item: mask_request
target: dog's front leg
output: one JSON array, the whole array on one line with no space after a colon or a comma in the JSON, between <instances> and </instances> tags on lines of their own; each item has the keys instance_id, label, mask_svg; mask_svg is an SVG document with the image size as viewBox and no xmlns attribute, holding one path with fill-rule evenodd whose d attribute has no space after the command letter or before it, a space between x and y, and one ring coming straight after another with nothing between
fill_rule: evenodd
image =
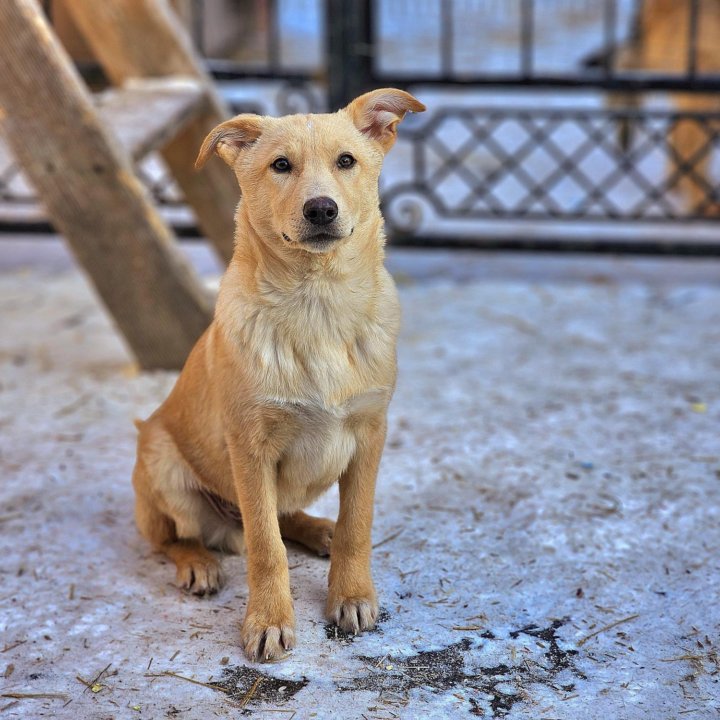
<instances>
[{"instance_id":1,"label":"dog's front leg","mask_svg":"<svg viewBox=\"0 0 720 720\"><path fill-rule=\"evenodd\" d=\"M241 632L246 655L252 661L270 661L280 659L295 645L295 619L290 591L287 555L281 536L277 514L277 462L272 454L245 452L240 443L229 443L232 466L243 523L246 549L249 593L246 615Z\"/></svg>"},{"instance_id":2,"label":"dog's front leg","mask_svg":"<svg viewBox=\"0 0 720 720\"><path fill-rule=\"evenodd\" d=\"M331 548L331 566L329 576L329 591L326 611L329 619L345 631L356 633L374 627L378 612L377 598L371 574L371 535L376 477L385 439L386 421L384 415L364 421L357 431L357 448L354 456L339 482L340 492L340 509Z\"/></svg>"}]
</instances>

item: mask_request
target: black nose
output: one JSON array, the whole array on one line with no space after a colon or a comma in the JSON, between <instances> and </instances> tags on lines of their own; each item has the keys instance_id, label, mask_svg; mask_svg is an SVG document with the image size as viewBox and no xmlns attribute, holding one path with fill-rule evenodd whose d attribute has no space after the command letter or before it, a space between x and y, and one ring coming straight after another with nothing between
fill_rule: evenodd
<instances>
[{"instance_id":1,"label":"black nose","mask_svg":"<svg viewBox=\"0 0 720 720\"><path fill-rule=\"evenodd\" d=\"M311 223L315 225L326 225L332 222L338 216L338 207L334 200L328 197L317 197L309 200L304 204L303 211L304 217Z\"/></svg>"}]
</instances>

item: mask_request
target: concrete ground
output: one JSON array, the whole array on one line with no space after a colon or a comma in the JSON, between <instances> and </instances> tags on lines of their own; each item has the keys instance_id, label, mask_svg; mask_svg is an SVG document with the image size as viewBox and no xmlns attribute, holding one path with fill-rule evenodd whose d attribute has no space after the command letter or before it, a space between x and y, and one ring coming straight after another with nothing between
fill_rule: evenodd
<instances>
[{"instance_id":1,"label":"concrete ground","mask_svg":"<svg viewBox=\"0 0 720 720\"><path fill-rule=\"evenodd\" d=\"M173 385L173 373L139 373L83 278L56 242L0 240L0 718L192 718L254 716L261 718L531 718L535 720L715 718L720 712L720 430L720 262L395 251L388 259L401 287L404 321L399 354L400 373L376 500L374 571L384 612L377 631L357 638L342 637L322 619L327 563L294 546L288 549L300 644L287 661L263 667L246 663L237 633L247 600L243 558L226 558L227 586L213 599L187 597L174 587L172 567L150 551L133 526L130 478L134 449L133 417L148 415ZM206 251L195 249L192 258L208 273L215 268ZM332 515L338 500L331 493L314 510Z\"/></svg>"}]
</instances>

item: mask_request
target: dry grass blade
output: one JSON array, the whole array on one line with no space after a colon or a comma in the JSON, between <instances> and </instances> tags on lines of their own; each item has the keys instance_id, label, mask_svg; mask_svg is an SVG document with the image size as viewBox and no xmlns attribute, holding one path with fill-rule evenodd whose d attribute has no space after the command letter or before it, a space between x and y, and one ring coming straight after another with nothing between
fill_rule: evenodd
<instances>
[{"instance_id":1,"label":"dry grass blade","mask_svg":"<svg viewBox=\"0 0 720 720\"><path fill-rule=\"evenodd\" d=\"M258 677L255 681L251 687L242 699L240 703L240 707L244 708L248 704L252 698L263 679L262 677Z\"/></svg>"},{"instance_id":2,"label":"dry grass blade","mask_svg":"<svg viewBox=\"0 0 720 720\"><path fill-rule=\"evenodd\" d=\"M465 626L453 626L451 629L454 631L475 631L482 630L484 626L476 625L469 625Z\"/></svg>"},{"instance_id":3,"label":"dry grass blade","mask_svg":"<svg viewBox=\"0 0 720 720\"><path fill-rule=\"evenodd\" d=\"M385 538L372 546L373 550L393 540L399 536L403 531L404 533L404 528L403 528L390 535Z\"/></svg>"},{"instance_id":4,"label":"dry grass blade","mask_svg":"<svg viewBox=\"0 0 720 720\"><path fill-rule=\"evenodd\" d=\"M18 693L12 692L10 693L3 693L0 697L15 699L57 699L68 700L68 695L61 693Z\"/></svg>"},{"instance_id":5,"label":"dry grass blade","mask_svg":"<svg viewBox=\"0 0 720 720\"><path fill-rule=\"evenodd\" d=\"M162 673L150 674L146 673L144 677L171 677L183 680L190 683L225 693L227 694L227 689L221 686L203 682L169 671L163 671Z\"/></svg>"},{"instance_id":6,"label":"dry grass blade","mask_svg":"<svg viewBox=\"0 0 720 720\"><path fill-rule=\"evenodd\" d=\"M639 617L639 614L633 614L633 615L623 618L600 628L586 636L577 643L577 646L580 647L595 636L614 628L620 625L631 621Z\"/></svg>"}]
</instances>

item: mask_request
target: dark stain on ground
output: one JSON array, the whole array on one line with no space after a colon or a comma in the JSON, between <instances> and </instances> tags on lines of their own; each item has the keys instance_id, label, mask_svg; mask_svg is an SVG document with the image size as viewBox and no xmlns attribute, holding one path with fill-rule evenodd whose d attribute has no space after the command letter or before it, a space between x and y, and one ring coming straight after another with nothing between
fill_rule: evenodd
<instances>
[{"instance_id":1,"label":"dark stain on ground","mask_svg":"<svg viewBox=\"0 0 720 720\"><path fill-rule=\"evenodd\" d=\"M469 698L471 714L478 716L501 718L508 714L515 703L522 701L531 686L541 684L556 691L575 686L565 685L561 688L555 684L555 677L564 670L572 672L577 678L586 678L576 667L573 660L578 651L561 649L558 642L557 631L566 621L555 620L547 629L532 625L510 633L512 640L522 634L529 635L549 644L549 649L544 655L548 663L529 662L526 658L521 664L511 666L504 664L488 667L468 666L466 655L478 646L478 641L465 638L441 650L422 651L410 656L357 656L367 667L368 673L338 686L339 691L364 691L404 693L416 688L422 688L436 693L453 689L465 689L473 692ZM496 639L495 634L484 634L485 639Z\"/></svg>"},{"instance_id":2,"label":"dark stain on ground","mask_svg":"<svg viewBox=\"0 0 720 720\"><path fill-rule=\"evenodd\" d=\"M544 629L540 628L536 625L532 624L518 630L510 633L511 638L516 639L521 633L541 640L547 642L549 646L545 656L551 664L551 666L560 670L567 668L571 670L575 675L586 680L586 676L577 669L572 662L572 658L577 655L577 650L564 650L560 648L558 644L557 631L569 618L565 618L562 620L555 619L550 627Z\"/></svg>"},{"instance_id":3,"label":"dark stain on ground","mask_svg":"<svg viewBox=\"0 0 720 720\"><path fill-rule=\"evenodd\" d=\"M249 707L264 703L282 704L292 697L308 684L308 680L304 677L299 680L291 680L284 678L276 678L261 672L251 667L239 666L230 666L222 668L221 680L212 682L214 686L224 692L231 699Z\"/></svg>"},{"instance_id":4,"label":"dark stain on ground","mask_svg":"<svg viewBox=\"0 0 720 720\"><path fill-rule=\"evenodd\" d=\"M355 638L360 636L354 634L343 630L337 626L331 623L327 623L324 627L327 639L336 640L345 643L349 643L353 642ZM364 632L377 633L382 633L381 624L388 620L390 616L385 608L380 608L375 626L372 630Z\"/></svg>"}]
</instances>

